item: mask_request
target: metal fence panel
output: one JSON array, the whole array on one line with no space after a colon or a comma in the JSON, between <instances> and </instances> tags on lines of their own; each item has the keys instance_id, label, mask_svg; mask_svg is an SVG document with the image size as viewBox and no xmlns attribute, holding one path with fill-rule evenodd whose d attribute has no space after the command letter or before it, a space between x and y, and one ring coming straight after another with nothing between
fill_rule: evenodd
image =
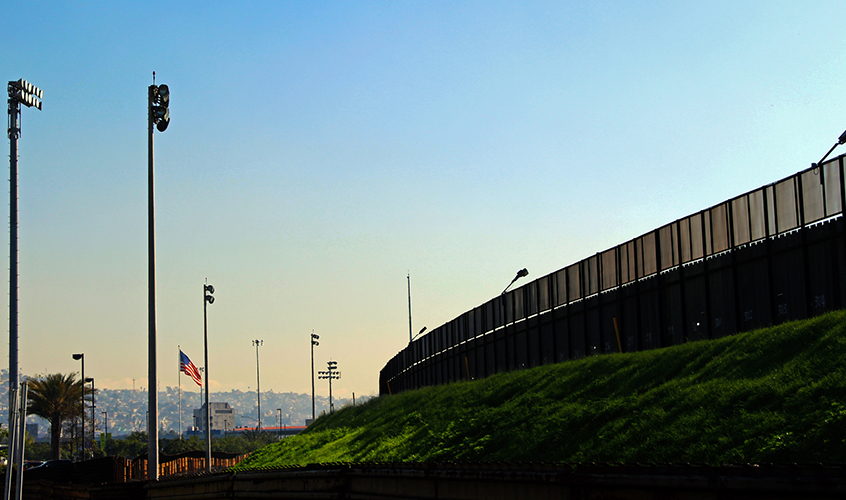
<instances>
[{"instance_id":1,"label":"metal fence panel","mask_svg":"<svg viewBox=\"0 0 846 500\"><path fill-rule=\"evenodd\" d=\"M739 309L739 314L740 327L745 331L766 326L771 323L770 302L768 298L769 282L766 261L762 259L757 259L737 265L735 273L737 278L736 284L737 290L737 301Z\"/></svg>"},{"instance_id":2,"label":"metal fence panel","mask_svg":"<svg viewBox=\"0 0 846 500\"><path fill-rule=\"evenodd\" d=\"M795 187L795 178L790 178L775 184L776 225L778 234L784 232L797 228L799 223L798 217L797 200L797 195Z\"/></svg>"},{"instance_id":3,"label":"metal fence panel","mask_svg":"<svg viewBox=\"0 0 846 500\"><path fill-rule=\"evenodd\" d=\"M704 274L699 274L685 279L683 286L685 314L686 319L684 332L686 339L692 341L701 340L709 338L709 317L706 309L707 301L707 282ZM704 263L700 263L698 271L704 270Z\"/></svg>"},{"instance_id":4,"label":"metal fence panel","mask_svg":"<svg viewBox=\"0 0 846 500\"><path fill-rule=\"evenodd\" d=\"M839 158L829 162L824 165L825 185L826 214L827 217L833 216L842 212L842 182L840 165L842 160Z\"/></svg>"},{"instance_id":5,"label":"metal fence panel","mask_svg":"<svg viewBox=\"0 0 846 500\"><path fill-rule=\"evenodd\" d=\"M750 212L748 198L744 195L730 201L732 223L733 241L733 245L742 245L751 242L751 231Z\"/></svg>"},{"instance_id":6,"label":"metal fence panel","mask_svg":"<svg viewBox=\"0 0 846 500\"><path fill-rule=\"evenodd\" d=\"M765 205L766 199L765 194L765 190L759 189L749 194L748 198L748 202L750 229L750 237L751 241L757 241L767 237L767 227L766 222L767 214Z\"/></svg>"},{"instance_id":7,"label":"metal fence panel","mask_svg":"<svg viewBox=\"0 0 846 500\"><path fill-rule=\"evenodd\" d=\"M678 265L676 234L676 224L670 224L662 227L658 231L658 247L660 250L660 270L666 270Z\"/></svg>"},{"instance_id":8,"label":"metal fence panel","mask_svg":"<svg viewBox=\"0 0 846 500\"><path fill-rule=\"evenodd\" d=\"M652 349L660 347L659 338L661 329L660 312L660 303L655 278L643 284L642 290L639 299L640 336L638 343L642 349Z\"/></svg>"},{"instance_id":9,"label":"metal fence panel","mask_svg":"<svg viewBox=\"0 0 846 500\"><path fill-rule=\"evenodd\" d=\"M556 316L554 330L555 352L554 362L561 362L575 357L572 353L570 342L569 320L569 316L564 314Z\"/></svg>"},{"instance_id":10,"label":"metal fence panel","mask_svg":"<svg viewBox=\"0 0 846 500\"><path fill-rule=\"evenodd\" d=\"M650 232L637 239L637 249L638 277L639 278L650 276L658 272L658 267L656 245L656 238L654 232Z\"/></svg>"},{"instance_id":11,"label":"metal fence panel","mask_svg":"<svg viewBox=\"0 0 846 500\"><path fill-rule=\"evenodd\" d=\"M778 323L806 317L807 312L806 289L804 275L804 267L795 263L800 262L802 257L800 247L775 254L772 258L772 285L774 322Z\"/></svg>"},{"instance_id":12,"label":"metal fence panel","mask_svg":"<svg viewBox=\"0 0 846 500\"><path fill-rule=\"evenodd\" d=\"M711 254L719 253L729 249L730 245L728 209L728 203L723 203L710 209L711 235Z\"/></svg>"},{"instance_id":13,"label":"metal fence panel","mask_svg":"<svg viewBox=\"0 0 846 500\"><path fill-rule=\"evenodd\" d=\"M718 263L711 263L708 275L709 303L711 307L711 332L712 338L720 338L736 331L736 321L734 281L730 266L721 267ZM728 263L728 258L722 261Z\"/></svg>"},{"instance_id":14,"label":"metal fence panel","mask_svg":"<svg viewBox=\"0 0 846 500\"><path fill-rule=\"evenodd\" d=\"M613 248L600 254L601 280L601 290L607 290L615 287L618 285L617 274L617 248Z\"/></svg>"},{"instance_id":15,"label":"metal fence panel","mask_svg":"<svg viewBox=\"0 0 846 500\"><path fill-rule=\"evenodd\" d=\"M809 224L820 220L825 217L824 191L822 183L823 177L819 168L804 172L798 176L798 180L801 187L802 198L802 204L803 224Z\"/></svg>"},{"instance_id":16,"label":"metal fence panel","mask_svg":"<svg viewBox=\"0 0 846 500\"><path fill-rule=\"evenodd\" d=\"M545 365L553 363L557 361L554 339L555 335L555 323L552 321L547 321L542 324L540 329L541 349L540 357L541 363Z\"/></svg>"},{"instance_id":17,"label":"metal fence panel","mask_svg":"<svg viewBox=\"0 0 846 500\"><path fill-rule=\"evenodd\" d=\"M566 268L566 274L567 300L572 301L577 300L582 298L582 293L580 269L580 264L575 264Z\"/></svg>"}]
</instances>

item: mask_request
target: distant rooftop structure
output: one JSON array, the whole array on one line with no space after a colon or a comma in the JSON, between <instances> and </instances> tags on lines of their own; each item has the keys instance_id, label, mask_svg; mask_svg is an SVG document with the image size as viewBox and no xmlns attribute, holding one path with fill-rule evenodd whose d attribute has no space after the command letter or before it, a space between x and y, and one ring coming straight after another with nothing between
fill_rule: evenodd
<instances>
[{"instance_id":1,"label":"distant rooftop structure","mask_svg":"<svg viewBox=\"0 0 846 500\"><path fill-rule=\"evenodd\" d=\"M231 431L235 428L235 414L233 409L228 402L210 402L210 425L212 434ZM206 428L205 413L206 403L199 409L195 409L193 413L194 415L194 426L197 431L204 433Z\"/></svg>"}]
</instances>

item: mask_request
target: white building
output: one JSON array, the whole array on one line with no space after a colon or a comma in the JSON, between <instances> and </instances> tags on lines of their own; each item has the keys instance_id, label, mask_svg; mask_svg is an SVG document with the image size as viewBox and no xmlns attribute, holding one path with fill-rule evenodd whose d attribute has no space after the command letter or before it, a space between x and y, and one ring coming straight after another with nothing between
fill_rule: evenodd
<instances>
[{"instance_id":1,"label":"white building","mask_svg":"<svg viewBox=\"0 0 846 500\"><path fill-rule=\"evenodd\" d=\"M235 428L235 418L234 411L227 402L217 403L213 401L210 405L210 425L212 434L231 431ZM202 408L194 410L194 420L195 428L201 432L205 432L206 425L205 416L205 403Z\"/></svg>"}]
</instances>

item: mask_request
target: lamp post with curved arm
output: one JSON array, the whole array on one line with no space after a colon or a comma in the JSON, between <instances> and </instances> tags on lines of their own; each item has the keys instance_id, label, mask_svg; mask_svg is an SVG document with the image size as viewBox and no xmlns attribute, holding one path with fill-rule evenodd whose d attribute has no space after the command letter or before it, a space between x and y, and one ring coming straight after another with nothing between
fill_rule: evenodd
<instances>
[{"instance_id":1,"label":"lamp post with curved arm","mask_svg":"<svg viewBox=\"0 0 846 500\"><path fill-rule=\"evenodd\" d=\"M85 381L84 368L84 353L78 353L72 355L73 359L81 361L81 379L80 384L82 388L81 402L82 406L81 416L82 428L81 434L82 438L82 444L78 450L78 454L79 460L82 460L83 453L84 449L85 433L85 413L84 400L85 402L84 393L84 385Z\"/></svg>"}]
</instances>

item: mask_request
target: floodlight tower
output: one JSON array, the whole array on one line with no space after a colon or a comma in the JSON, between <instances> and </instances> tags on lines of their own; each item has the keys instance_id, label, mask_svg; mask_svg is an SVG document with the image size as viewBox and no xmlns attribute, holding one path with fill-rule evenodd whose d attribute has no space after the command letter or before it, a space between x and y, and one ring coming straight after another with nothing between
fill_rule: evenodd
<instances>
[{"instance_id":1,"label":"floodlight tower","mask_svg":"<svg viewBox=\"0 0 846 500\"><path fill-rule=\"evenodd\" d=\"M330 414L334 412L334 408L332 396L332 379L340 379L341 373L337 369L337 361L327 361L327 371L318 371L319 379L329 379L329 392Z\"/></svg>"},{"instance_id":2,"label":"floodlight tower","mask_svg":"<svg viewBox=\"0 0 846 500\"><path fill-rule=\"evenodd\" d=\"M153 85L148 86L148 414L148 480L157 480L159 476L158 431L156 346L156 298L155 275L154 176L154 146L153 129L154 125L161 133L167 129L170 120L169 111L169 89L167 85L155 85L155 72L153 72Z\"/></svg>"},{"instance_id":3,"label":"floodlight tower","mask_svg":"<svg viewBox=\"0 0 846 500\"><path fill-rule=\"evenodd\" d=\"M204 321L204 362L205 366L203 368L205 376L205 397L206 401L205 406L205 425L206 457L206 471L211 472L212 459L211 452L211 430L209 385L208 356L207 309L207 304L214 304L214 287L206 283L203 285Z\"/></svg>"},{"instance_id":4,"label":"floodlight tower","mask_svg":"<svg viewBox=\"0 0 846 500\"><path fill-rule=\"evenodd\" d=\"M314 371L314 347L319 345L318 338L319 340L319 335L315 334L312 330L311 337L311 371L312 393L312 423L315 419L315 394Z\"/></svg>"},{"instance_id":5,"label":"floodlight tower","mask_svg":"<svg viewBox=\"0 0 846 500\"><path fill-rule=\"evenodd\" d=\"M257 374L257 431L261 432L261 408L260 404L261 400L260 395L260 384L259 361L259 347L263 345L263 340L259 339L254 339L256 340L252 340L252 345L256 346Z\"/></svg>"},{"instance_id":6,"label":"floodlight tower","mask_svg":"<svg viewBox=\"0 0 846 500\"><path fill-rule=\"evenodd\" d=\"M8 81L8 107L9 121L8 134L10 141L10 236L9 311L9 398L19 386L18 349L18 177L17 162L18 158L17 143L20 133L20 122L21 104L41 110L43 93L41 89L24 80ZM12 422L11 415L14 410L13 405L10 398L8 422Z\"/></svg>"}]
</instances>

